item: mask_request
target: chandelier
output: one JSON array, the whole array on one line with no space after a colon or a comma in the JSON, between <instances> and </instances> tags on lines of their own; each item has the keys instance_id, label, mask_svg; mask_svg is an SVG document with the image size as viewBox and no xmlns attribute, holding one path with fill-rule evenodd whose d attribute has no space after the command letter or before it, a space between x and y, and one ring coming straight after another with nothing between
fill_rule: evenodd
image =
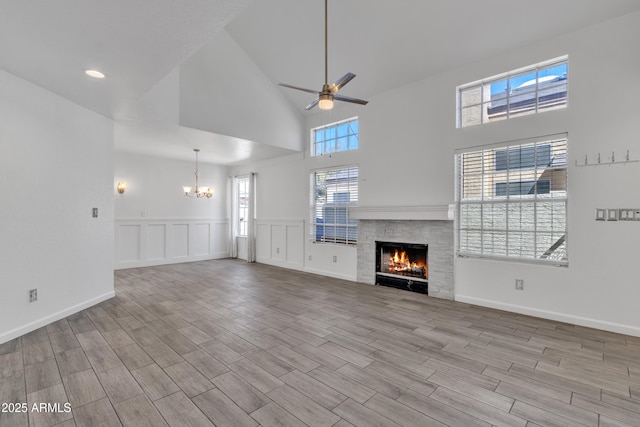
<instances>
[{"instance_id":1,"label":"chandelier","mask_svg":"<svg viewBox=\"0 0 640 427\"><path fill-rule=\"evenodd\" d=\"M208 187L200 187L199 184L198 158L199 149L195 148L193 150L196 154L195 184L195 187L192 193L192 187L188 186L183 186L184 195L187 197L191 197L202 198L204 197L211 198L213 194L212 188Z\"/></svg>"}]
</instances>

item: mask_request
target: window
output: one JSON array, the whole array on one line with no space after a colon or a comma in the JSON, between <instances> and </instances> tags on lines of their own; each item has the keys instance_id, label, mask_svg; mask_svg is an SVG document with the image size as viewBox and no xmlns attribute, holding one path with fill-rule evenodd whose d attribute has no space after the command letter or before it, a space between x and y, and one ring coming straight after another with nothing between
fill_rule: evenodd
<instances>
[{"instance_id":1,"label":"window","mask_svg":"<svg viewBox=\"0 0 640 427\"><path fill-rule=\"evenodd\" d=\"M474 256L567 264L567 136L563 134L461 152L456 155L457 167L457 251L459 256Z\"/></svg>"},{"instance_id":2,"label":"window","mask_svg":"<svg viewBox=\"0 0 640 427\"><path fill-rule=\"evenodd\" d=\"M237 195L238 227L237 232L238 236L247 236L248 228L249 202L249 176L244 177L237 178Z\"/></svg>"},{"instance_id":3,"label":"window","mask_svg":"<svg viewBox=\"0 0 640 427\"><path fill-rule=\"evenodd\" d=\"M316 128L311 130L311 152L313 156L317 156L327 154L343 151L354 150L358 148L358 118L353 118L346 121L339 122Z\"/></svg>"},{"instance_id":4,"label":"window","mask_svg":"<svg viewBox=\"0 0 640 427\"><path fill-rule=\"evenodd\" d=\"M496 183L495 192L495 196L519 195L532 194L550 194L550 180L530 180L515 182L504 182Z\"/></svg>"},{"instance_id":5,"label":"window","mask_svg":"<svg viewBox=\"0 0 640 427\"><path fill-rule=\"evenodd\" d=\"M311 173L311 226L310 233L312 242L322 242L353 245L357 244L357 220L350 217L349 208L358 204L358 166L319 170Z\"/></svg>"},{"instance_id":6,"label":"window","mask_svg":"<svg viewBox=\"0 0 640 427\"><path fill-rule=\"evenodd\" d=\"M495 155L495 170L500 171L520 169L531 169L538 165L546 165L550 163L551 159L551 145L547 145L541 144L537 146L528 146L512 148L508 149L496 150Z\"/></svg>"},{"instance_id":7,"label":"window","mask_svg":"<svg viewBox=\"0 0 640 427\"><path fill-rule=\"evenodd\" d=\"M458 109L457 114L458 120L457 127L463 127L496 121L529 114L566 107L568 98L567 83L568 60L567 56L531 66L458 87Z\"/></svg>"}]
</instances>

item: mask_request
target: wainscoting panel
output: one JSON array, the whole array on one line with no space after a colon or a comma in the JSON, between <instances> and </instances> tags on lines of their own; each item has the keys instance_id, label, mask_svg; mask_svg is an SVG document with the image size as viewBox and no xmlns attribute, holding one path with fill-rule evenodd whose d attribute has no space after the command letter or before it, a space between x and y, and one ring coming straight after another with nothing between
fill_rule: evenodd
<instances>
[{"instance_id":1,"label":"wainscoting panel","mask_svg":"<svg viewBox=\"0 0 640 427\"><path fill-rule=\"evenodd\" d=\"M229 233L229 219L182 218L178 219L160 218L126 218L115 220L114 269L120 269L212 259L226 258L230 256Z\"/></svg>"},{"instance_id":2,"label":"wainscoting panel","mask_svg":"<svg viewBox=\"0 0 640 427\"><path fill-rule=\"evenodd\" d=\"M189 256L189 224L172 224L173 236L172 253L174 258L185 258Z\"/></svg>"},{"instance_id":3,"label":"wainscoting panel","mask_svg":"<svg viewBox=\"0 0 640 427\"><path fill-rule=\"evenodd\" d=\"M167 236L167 224L149 224L147 227L147 258L150 260L161 260L166 258Z\"/></svg>"},{"instance_id":4,"label":"wainscoting panel","mask_svg":"<svg viewBox=\"0 0 640 427\"><path fill-rule=\"evenodd\" d=\"M286 251L286 235L287 229L286 225L280 224L271 224L271 255L273 259L279 262L283 262L286 258L285 259Z\"/></svg>"},{"instance_id":5,"label":"wainscoting panel","mask_svg":"<svg viewBox=\"0 0 640 427\"><path fill-rule=\"evenodd\" d=\"M304 224L302 224L298 227L288 226L286 234L286 258L288 262L302 267L304 264L304 237L305 235Z\"/></svg>"},{"instance_id":6,"label":"wainscoting panel","mask_svg":"<svg viewBox=\"0 0 640 427\"><path fill-rule=\"evenodd\" d=\"M136 224L126 224L116 229L116 239L119 241L115 248L118 248L118 255L115 259L119 262L135 262L139 260L141 255L140 252L141 244L140 246L141 226Z\"/></svg>"},{"instance_id":7,"label":"wainscoting panel","mask_svg":"<svg viewBox=\"0 0 640 427\"><path fill-rule=\"evenodd\" d=\"M220 258L225 258L231 256L231 244L229 240L230 230L230 222L226 221L212 222L210 225L212 231L210 239L210 243L211 253L215 259Z\"/></svg>"},{"instance_id":8,"label":"wainscoting panel","mask_svg":"<svg viewBox=\"0 0 640 427\"><path fill-rule=\"evenodd\" d=\"M256 220L256 262L300 270L304 270L304 220Z\"/></svg>"},{"instance_id":9,"label":"wainscoting panel","mask_svg":"<svg viewBox=\"0 0 640 427\"><path fill-rule=\"evenodd\" d=\"M211 229L210 224L206 223L200 223L194 224L191 228L191 239L193 242L193 255L198 256L208 255L210 252L211 243L210 245Z\"/></svg>"},{"instance_id":10,"label":"wainscoting panel","mask_svg":"<svg viewBox=\"0 0 640 427\"><path fill-rule=\"evenodd\" d=\"M272 258L271 253L271 224L267 222L264 223L260 222L256 222L256 256L257 260L263 260L261 259L269 260Z\"/></svg>"}]
</instances>

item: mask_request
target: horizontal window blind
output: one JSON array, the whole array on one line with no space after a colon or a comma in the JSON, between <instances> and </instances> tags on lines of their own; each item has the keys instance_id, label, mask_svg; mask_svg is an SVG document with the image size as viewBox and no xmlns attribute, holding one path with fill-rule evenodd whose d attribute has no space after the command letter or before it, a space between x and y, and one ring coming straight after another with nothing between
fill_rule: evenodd
<instances>
[{"instance_id":1,"label":"horizontal window blind","mask_svg":"<svg viewBox=\"0 0 640 427\"><path fill-rule=\"evenodd\" d=\"M310 234L312 241L330 243L353 245L357 244L357 220L351 218L349 209L358 204L358 167L354 166L318 170L311 173L311 190L310 199L311 203Z\"/></svg>"},{"instance_id":2,"label":"horizontal window blind","mask_svg":"<svg viewBox=\"0 0 640 427\"><path fill-rule=\"evenodd\" d=\"M561 135L461 152L457 156L457 250L459 256L480 256L567 264L567 135Z\"/></svg>"}]
</instances>

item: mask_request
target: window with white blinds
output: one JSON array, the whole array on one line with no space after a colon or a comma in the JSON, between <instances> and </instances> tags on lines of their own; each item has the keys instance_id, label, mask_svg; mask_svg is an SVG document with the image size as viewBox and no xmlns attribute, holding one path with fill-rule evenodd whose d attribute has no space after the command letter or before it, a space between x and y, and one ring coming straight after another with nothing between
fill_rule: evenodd
<instances>
[{"instance_id":1,"label":"window with white blinds","mask_svg":"<svg viewBox=\"0 0 640 427\"><path fill-rule=\"evenodd\" d=\"M358 166L353 166L316 170L310 174L311 190L310 199L311 203L310 234L312 242L353 245L357 244L357 220L350 217L350 208L358 204Z\"/></svg>"},{"instance_id":2,"label":"window with white blinds","mask_svg":"<svg viewBox=\"0 0 640 427\"><path fill-rule=\"evenodd\" d=\"M566 265L568 261L567 252L567 135L563 134L459 152L456 157L457 165L457 189L456 193L457 215L457 251L459 256L475 256L533 261Z\"/></svg>"}]
</instances>

